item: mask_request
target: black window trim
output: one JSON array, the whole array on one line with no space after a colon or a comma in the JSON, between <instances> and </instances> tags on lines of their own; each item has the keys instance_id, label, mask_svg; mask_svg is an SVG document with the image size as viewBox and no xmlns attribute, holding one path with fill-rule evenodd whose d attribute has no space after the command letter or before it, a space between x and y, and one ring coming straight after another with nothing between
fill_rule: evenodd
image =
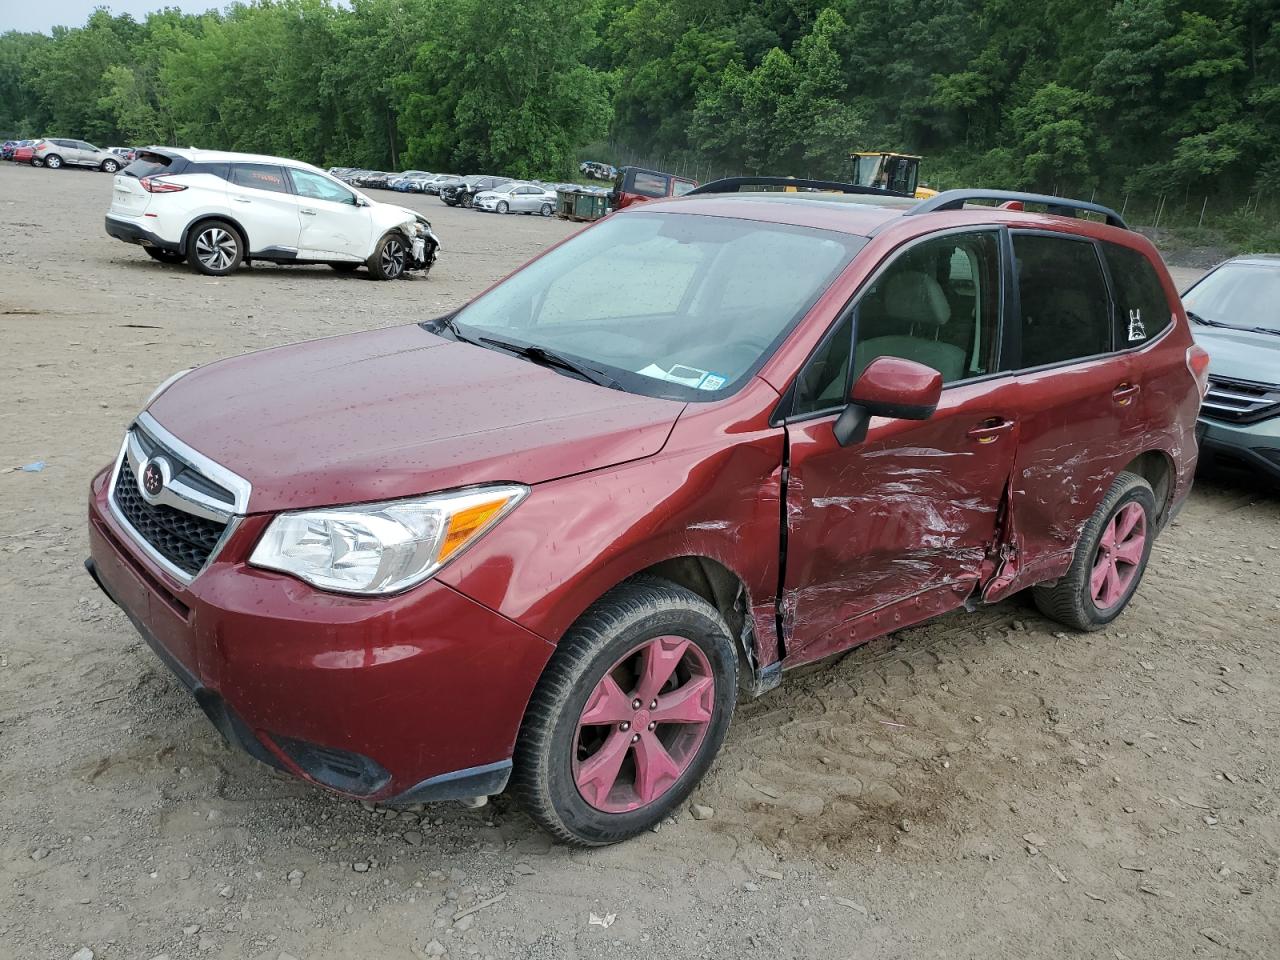
<instances>
[{"instance_id":1,"label":"black window trim","mask_svg":"<svg viewBox=\"0 0 1280 960\"><path fill-rule=\"evenodd\" d=\"M1018 300L1016 323L1010 324L1017 329L1017 352L1010 356L1015 362L1006 372L1014 374L1037 373L1114 357L1123 351L1116 348L1116 299L1105 257L1096 238L1042 228L1008 228L1010 247L1010 272L1013 294ZM1038 235L1091 244L1100 270L1107 296L1111 348L1103 352L1053 362L1032 367L1022 366L1021 338L1022 320L1016 258L1013 254L1013 240L1020 235Z\"/></svg>"},{"instance_id":2,"label":"black window trim","mask_svg":"<svg viewBox=\"0 0 1280 960\"><path fill-rule=\"evenodd\" d=\"M1016 287L1010 288L1009 256L1011 248L1007 229L997 224L973 224L936 231L913 238L889 251L872 272L851 294L815 346L796 370L770 418L770 426L785 426L839 415L848 403L847 399L839 405L798 414L791 412L795 403L796 383L800 374L821 350L825 348L849 314L856 311L865 292L906 252L924 243L949 236L978 233L993 233L997 235L997 256L1001 258L1000 268L997 272L1000 278L999 301L995 339L998 344L994 370L988 373L943 384L944 390L1012 376L1016 371L1003 369L1003 358L1007 343L1004 330L1010 326L1009 318L1010 292L1016 303ZM852 365L857 333L857 317L851 325L848 361Z\"/></svg>"}]
</instances>

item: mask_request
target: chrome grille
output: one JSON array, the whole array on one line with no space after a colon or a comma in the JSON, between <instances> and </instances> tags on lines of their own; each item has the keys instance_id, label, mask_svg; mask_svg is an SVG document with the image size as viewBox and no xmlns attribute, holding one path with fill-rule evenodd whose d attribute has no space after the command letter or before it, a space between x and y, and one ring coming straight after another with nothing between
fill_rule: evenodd
<instances>
[{"instance_id":1,"label":"chrome grille","mask_svg":"<svg viewBox=\"0 0 1280 960\"><path fill-rule=\"evenodd\" d=\"M127 432L111 482L109 501L116 519L127 528L144 553L180 581L189 582L212 560L239 517L248 511L249 483L186 445L144 412ZM144 493L142 480L149 467L164 480Z\"/></svg>"},{"instance_id":2,"label":"chrome grille","mask_svg":"<svg viewBox=\"0 0 1280 960\"><path fill-rule=\"evenodd\" d=\"M1202 414L1207 418L1236 423L1252 423L1277 415L1280 411L1280 387L1210 376L1209 388L1202 405Z\"/></svg>"}]
</instances>

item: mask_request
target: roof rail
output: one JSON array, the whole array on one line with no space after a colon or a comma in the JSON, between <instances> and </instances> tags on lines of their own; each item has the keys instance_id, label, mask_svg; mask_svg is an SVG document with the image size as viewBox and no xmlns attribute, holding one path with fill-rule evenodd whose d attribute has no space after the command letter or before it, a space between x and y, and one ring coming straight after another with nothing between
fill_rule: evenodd
<instances>
[{"instance_id":1,"label":"roof rail","mask_svg":"<svg viewBox=\"0 0 1280 960\"><path fill-rule=\"evenodd\" d=\"M912 194L881 189L843 182L771 176L739 176L719 179L699 186L685 195L718 194L741 192L741 187L758 185L803 188L810 188L822 191L912 199Z\"/></svg>"},{"instance_id":2,"label":"roof rail","mask_svg":"<svg viewBox=\"0 0 1280 960\"><path fill-rule=\"evenodd\" d=\"M1128 230L1127 225L1120 215L1110 208L1089 202L1047 195L1009 191L978 189L955 189L943 192L914 206L904 215L916 215L948 210L960 210L968 201L985 200L1008 202L1032 203L1047 206L1051 214L1074 217L1076 211L1090 212L1104 215L1107 224Z\"/></svg>"}]
</instances>

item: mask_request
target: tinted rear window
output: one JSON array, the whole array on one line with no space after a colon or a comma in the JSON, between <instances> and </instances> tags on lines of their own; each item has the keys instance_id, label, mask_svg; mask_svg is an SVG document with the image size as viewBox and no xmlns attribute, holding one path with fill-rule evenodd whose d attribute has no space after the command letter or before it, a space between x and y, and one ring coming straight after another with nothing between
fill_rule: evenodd
<instances>
[{"instance_id":1,"label":"tinted rear window","mask_svg":"<svg viewBox=\"0 0 1280 960\"><path fill-rule=\"evenodd\" d=\"M1022 319L1022 367L1034 367L1098 355L1110 351L1112 343L1110 300L1094 245L1087 241L1036 234L1014 234L1013 242Z\"/></svg>"},{"instance_id":2,"label":"tinted rear window","mask_svg":"<svg viewBox=\"0 0 1280 960\"><path fill-rule=\"evenodd\" d=\"M233 183L249 188L285 193L291 192L283 168L273 165L249 163L232 164L231 171L231 179Z\"/></svg>"},{"instance_id":3,"label":"tinted rear window","mask_svg":"<svg viewBox=\"0 0 1280 960\"><path fill-rule=\"evenodd\" d=\"M1172 323L1172 311L1158 274L1146 256L1136 250L1105 242L1103 248L1110 272L1116 298L1119 327L1119 343L1124 346L1136 345L1154 338Z\"/></svg>"},{"instance_id":4,"label":"tinted rear window","mask_svg":"<svg viewBox=\"0 0 1280 960\"><path fill-rule=\"evenodd\" d=\"M132 161L121 173L141 179L147 177L175 171L171 169L179 158L172 158L161 154L143 151Z\"/></svg>"}]
</instances>

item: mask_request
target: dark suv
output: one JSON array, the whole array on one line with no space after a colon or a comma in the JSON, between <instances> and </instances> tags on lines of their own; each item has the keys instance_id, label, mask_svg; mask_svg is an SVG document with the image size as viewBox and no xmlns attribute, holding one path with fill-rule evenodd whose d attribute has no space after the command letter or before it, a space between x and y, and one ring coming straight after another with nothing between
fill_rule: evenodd
<instances>
[{"instance_id":1,"label":"dark suv","mask_svg":"<svg viewBox=\"0 0 1280 960\"><path fill-rule=\"evenodd\" d=\"M730 193L719 183L609 216L554 247L453 314L435 320L263 351L194 369L163 384L129 428L117 458L91 482L89 569L228 739L264 762L351 797L393 804L489 795L510 788L553 835L579 845L615 842L659 822L689 795L724 741L737 699L771 690L791 669L952 610L993 603L1029 587L1044 614L1074 629L1095 630L1119 616L1139 586L1154 540L1188 495L1196 460L1195 426L1208 364L1154 246L1105 207L1047 197L955 190L922 202L834 193ZM966 205L990 199L1050 205L1056 214Z\"/></svg>"},{"instance_id":2,"label":"dark suv","mask_svg":"<svg viewBox=\"0 0 1280 960\"><path fill-rule=\"evenodd\" d=\"M476 195L481 192L492 189L503 184L511 182L511 178L494 176L466 176L456 183L441 187L438 194L441 200L450 206L472 207Z\"/></svg>"}]
</instances>

